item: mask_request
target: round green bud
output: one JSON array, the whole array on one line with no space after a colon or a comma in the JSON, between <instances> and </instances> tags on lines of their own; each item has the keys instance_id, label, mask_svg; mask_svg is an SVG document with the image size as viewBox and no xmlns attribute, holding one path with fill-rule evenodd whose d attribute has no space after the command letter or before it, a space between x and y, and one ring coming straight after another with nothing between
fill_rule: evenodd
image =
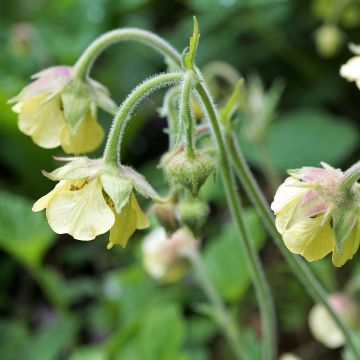
<instances>
[{"instance_id":1,"label":"round green bud","mask_svg":"<svg viewBox=\"0 0 360 360\"><path fill-rule=\"evenodd\" d=\"M169 203L167 204L155 204L151 209L151 210L155 215L160 224L168 231L175 231L178 227L178 221L176 215L175 205L173 203Z\"/></svg>"},{"instance_id":2,"label":"round green bud","mask_svg":"<svg viewBox=\"0 0 360 360\"><path fill-rule=\"evenodd\" d=\"M170 183L180 184L191 191L193 196L197 196L198 193L201 187L211 173L215 172L215 162L210 156L205 153L200 151L196 151L193 157L190 157L184 152L173 156L167 163L166 170Z\"/></svg>"},{"instance_id":3,"label":"round green bud","mask_svg":"<svg viewBox=\"0 0 360 360\"><path fill-rule=\"evenodd\" d=\"M193 233L197 234L205 223L209 214L209 208L208 204L202 201L198 200L193 200L189 201L186 201L179 204L177 208L177 213L179 221L181 225L186 225Z\"/></svg>"}]
</instances>

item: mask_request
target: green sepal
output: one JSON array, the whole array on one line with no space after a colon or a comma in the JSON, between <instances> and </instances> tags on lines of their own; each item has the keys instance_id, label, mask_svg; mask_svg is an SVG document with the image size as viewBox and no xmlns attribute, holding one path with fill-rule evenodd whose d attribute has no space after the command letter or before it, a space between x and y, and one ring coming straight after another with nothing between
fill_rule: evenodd
<instances>
[{"instance_id":1,"label":"green sepal","mask_svg":"<svg viewBox=\"0 0 360 360\"><path fill-rule=\"evenodd\" d=\"M75 157L73 158L55 158L55 160L66 161L67 163L60 167L49 173L43 170L43 175L54 181L75 179L79 179L89 177L95 177L100 170L102 165L102 160L93 160L86 157Z\"/></svg>"},{"instance_id":2,"label":"green sepal","mask_svg":"<svg viewBox=\"0 0 360 360\"><path fill-rule=\"evenodd\" d=\"M78 79L72 79L65 87L61 93L61 97L62 101L65 120L69 127L72 133L75 134L78 128L81 124L90 109L90 107L92 100L92 94L90 86L86 83Z\"/></svg>"},{"instance_id":3,"label":"green sepal","mask_svg":"<svg viewBox=\"0 0 360 360\"><path fill-rule=\"evenodd\" d=\"M192 36L190 37L189 46L186 52L183 56L183 65L186 71L187 70L194 70L194 62L196 51L199 41L199 36L200 38L198 23L196 18L194 15L193 19L194 23L194 27Z\"/></svg>"},{"instance_id":4,"label":"green sepal","mask_svg":"<svg viewBox=\"0 0 360 360\"><path fill-rule=\"evenodd\" d=\"M358 217L358 208L354 206L347 208L344 206L339 206L333 211L332 216L332 228L336 246L338 252L341 254L342 252L343 245L353 229L357 221Z\"/></svg>"},{"instance_id":5,"label":"green sepal","mask_svg":"<svg viewBox=\"0 0 360 360\"><path fill-rule=\"evenodd\" d=\"M107 169L100 175L100 179L104 190L113 202L116 212L120 213L122 209L127 203L129 200L130 195L133 189L132 183L127 179L119 176L117 169L111 170L112 169Z\"/></svg>"},{"instance_id":6,"label":"green sepal","mask_svg":"<svg viewBox=\"0 0 360 360\"><path fill-rule=\"evenodd\" d=\"M149 198L156 202L161 203L168 203L169 199L161 197L157 192L148 182L142 175L130 167L122 165L119 168L119 172L120 176L124 177L130 180L132 184L136 191L144 197Z\"/></svg>"}]
</instances>

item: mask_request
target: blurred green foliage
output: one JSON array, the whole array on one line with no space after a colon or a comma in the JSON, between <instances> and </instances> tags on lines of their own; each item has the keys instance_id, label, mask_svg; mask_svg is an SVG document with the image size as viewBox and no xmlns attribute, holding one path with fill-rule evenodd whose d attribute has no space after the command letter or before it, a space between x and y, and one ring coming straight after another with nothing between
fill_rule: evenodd
<instances>
[{"instance_id":1,"label":"blurred green foliage","mask_svg":"<svg viewBox=\"0 0 360 360\"><path fill-rule=\"evenodd\" d=\"M0 0L0 245L1 252L0 293L0 359L44 360L67 359L75 360L140 359L179 360L232 359L231 354L217 326L206 314L205 299L191 271L181 283L165 286L158 285L142 268L139 245L144 232L137 233L126 250L107 251L105 236L85 244L65 236L55 236L48 227L44 215L31 213L31 202L54 186L39 173L43 169L52 170L56 165L52 155L63 155L59 149L48 151L37 147L17 129L16 116L6 103L29 81L29 76L45 67L57 64L73 64L87 45L102 32L119 27L134 26L156 31L182 51L192 30L192 14L198 17L201 35L197 58L201 67L217 60L229 62L247 79L255 71L268 89L276 77L284 80L285 88L262 140L269 161L279 177L285 177L285 169L308 165L318 165L321 160L344 168L359 159L359 89L339 77L339 68L351 55L346 47L346 42L359 40L360 6L356 1L343 2L335 0L185 0L171 1L149 0L68 0L56 1L34 0ZM203 251L210 277L238 319L249 359L259 359L259 322L255 299L246 268L227 211L220 179L208 179L202 194L212 205L211 219L204 229ZM279 348L283 351L295 351L307 359L338 359L340 355L313 342L307 328L306 319L312 302L269 240L253 210L248 210L248 222L265 265L266 272L274 291L280 327ZM161 172L155 168L160 156L167 148L166 136L162 131L166 121L155 114L155 108L161 106L160 93L137 110L128 130L124 152L125 162L138 167L158 190L166 189ZM159 56L138 45L121 44L106 51L96 63L92 75L111 89L112 96L119 103L133 87L145 77L164 69ZM330 291L341 291L347 283L356 283L360 276L357 258L340 270L334 270L326 259L314 265L314 270ZM244 113L236 121L239 140L270 202L272 196L263 162L263 154L246 135ZM322 57L314 33L320 26L331 23L341 32L341 39L331 57ZM102 125L108 130L110 117L101 113ZM230 90L219 80L219 85L228 97ZM93 156L101 155L100 149Z\"/></svg>"}]
</instances>

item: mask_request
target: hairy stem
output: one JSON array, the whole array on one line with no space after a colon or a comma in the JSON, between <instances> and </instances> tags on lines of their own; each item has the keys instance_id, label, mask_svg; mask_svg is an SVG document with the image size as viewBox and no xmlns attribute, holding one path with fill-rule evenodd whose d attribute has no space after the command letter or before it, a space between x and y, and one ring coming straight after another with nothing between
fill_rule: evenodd
<instances>
[{"instance_id":1,"label":"hairy stem","mask_svg":"<svg viewBox=\"0 0 360 360\"><path fill-rule=\"evenodd\" d=\"M239 234L239 239L243 254L252 278L260 308L263 324L263 336L264 340L263 355L263 359L276 359L276 328L275 313L271 293L269 288L253 242L251 241L245 220L240 198L236 186L235 181L231 167L227 146L220 128L220 123L219 118L210 96L202 81L197 87L198 93L202 101L206 113L209 119L213 135L218 147L220 168L223 181L227 196L227 200Z\"/></svg>"},{"instance_id":2,"label":"hairy stem","mask_svg":"<svg viewBox=\"0 0 360 360\"><path fill-rule=\"evenodd\" d=\"M111 163L120 162L120 150L122 135L129 117L131 113L138 104L153 92L158 89L178 83L183 79L183 73L176 73L166 73L157 75L145 81L137 86L128 96L121 105L117 113L114 118L110 132L108 136L107 143L104 152L104 161Z\"/></svg>"},{"instance_id":3,"label":"hairy stem","mask_svg":"<svg viewBox=\"0 0 360 360\"><path fill-rule=\"evenodd\" d=\"M93 41L83 53L74 66L74 75L80 78L85 78L89 73L93 64L99 55L106 49L113 44L123 41L132 41L141 43L154 49L163 55L177 65L179 64L179 55L176 49L173 48L170 44L160 37L153 33L145 30L134 28L126 28L122 29L119 29L108 32L102 35Z\"/></svg>"},{"instance_id":4,"label":"hairy stem","mask_svg":"<svg viewBox=\"0 0 360 360\"><path fill-rule=\"evenodd\" d=\"M185 123L186 140L185 149L186 153L188 157L193 158L194 156L194 145L195 147L194 138L194 133L195 129L193 117L191 111L191 107L190 103L191 99L191 92L193 85L194 75L195 75L193 71L187 71L184 76L182 87L180 102L180 107L179 118L178 122L181 124Z\"/></svg>"},{"instance_id":5,"label":"hairy stem","mask_svg":"<svg viewBox=\"0 0 360 360\"><path fill-rule=\"evenodd\" d=\"M184 254L192 264L197 276L198 281L207 297L215 310L215 316L218 323L224 331L224 334L229 344L230 345L237 360L245 360L246 358L242 351L241 340L237 325L229 312L211 281L208 275L207 270L202 257L197 248L193 247Z\"/></svg>"},{"instance_id":6,"label":"hairy stem","mask_svg":"<svg viewBox=\"0 0 360 360\"><path fill-rule=\"evenodd\" d=\"M328 301L327 294L306 263L301 258L290 253L283 243L282 239L275 226L273 215L260 189L247 164L238 144L235 136L229 134L227 137L227 142L229 145L231 158L238 177L250 199L271 236L289 265L293 272L303 284L306 289L316 302L320 303L326 308L330 315L344 335L348 346L352 351L356 358L360 358L360 351L355 342L351 331L339 316L334 310Z\"/></svg>"}]
</instances>

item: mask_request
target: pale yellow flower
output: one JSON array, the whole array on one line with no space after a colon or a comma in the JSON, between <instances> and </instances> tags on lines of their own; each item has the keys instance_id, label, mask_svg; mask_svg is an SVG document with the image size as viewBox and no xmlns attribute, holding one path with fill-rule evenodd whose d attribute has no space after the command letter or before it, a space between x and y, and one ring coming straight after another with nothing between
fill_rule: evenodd
<instances>
[{"instance_id":1,"label":"pale yellow flower","mask_svg":"<svg viewBox=\"0 0 360 360\"><path fill-rule=\"evenodd\" d=\"M170 236L167 235L165 229L161 227L159 227L150 232L144 239L142 246L142 255L144 268L152 277L164 283L175 282L183 277L188 267L188 264L184 256L184 252L190 247L195 246L195 240L190 231L181 228Z\"/></svg>"},{"instance_id":2,"label":"pale yellow flower","mask_svg":"<svg viewBox=\"0 0 360 360\"><path fill-rule=\"evenodd\" d=\"M21 131L32 138L35 143L44 148L53 148L61 146L66 153L78 154L92 151L100 145L104 137L104 131L97 121L97 105L110 113L114 113L116 106L109 97L106 88L91 79L86 82L73 78L72 67L58 66L43 71L34 75L34 81L23 89L21 93L9 101L17 103L12 107L14 111L19 114L18 126Z\"/></svg>"},{"instance_id":3,"label":"pale yellow flower","mask_svg":"<svg viewBox=\"0 0 360 360\"><path fill-rule=\"evenodd\" d=\"M159 202L159 197L142 176L129 167L121 166L105 165L102 160L92 160L82 157L69 159L67 164L50 173L45 173L50 179L60 181L51 192L39 199L33 206L33 211L40 211L45 209L48 222L53 231L59 234L69 234L79 240L92 240L98 235L110 231L108 249L117 244L125 247L129 239L137 229L143 229L149 226L148 219L139 206L133 190L136 190L146 197L151 197Z\"/></svg>"},{"instance_id":4,"label":"pale yellow flower","mask_svg":"<svg viewBox=\"0 0 360 360\"><path fill-rule=\"evenodd\" d=\"M320 304L316 304L310 312L308 321L310 330L315 339L329 348L337 348L345 344L345 339L343 333L331 317L325 307ZM359 306L347 295L343 293L336 293L329 296L329 303L342 319L351 329L356 330L359 326Z\"/></svg>"},{"instance_id":5,"label":"pale yellow flower","mask_svg":"<svg viewBox=\"0 0 360 360\"><path fill-rule=\"evenodd\" d=\"M338 267L344 265L347 260L351 259L358 249L360 244L360 217L357 209L350 213L351 221L347 232L341 242L341 248L336 244L334 233L334 226L341 226L335 221L340 211L348 211L343 209L342 201L340 190L344 175L340 170L333 169L329 165L323 164L324 168L306 168L290 171L290 175L278 189L271 207L276 217L276 226L283 239L284 243L291 252L302 255L307 261L314 261L322 258L332 252L332 260L334 265Z\"/></svg>"}]
</instances>

